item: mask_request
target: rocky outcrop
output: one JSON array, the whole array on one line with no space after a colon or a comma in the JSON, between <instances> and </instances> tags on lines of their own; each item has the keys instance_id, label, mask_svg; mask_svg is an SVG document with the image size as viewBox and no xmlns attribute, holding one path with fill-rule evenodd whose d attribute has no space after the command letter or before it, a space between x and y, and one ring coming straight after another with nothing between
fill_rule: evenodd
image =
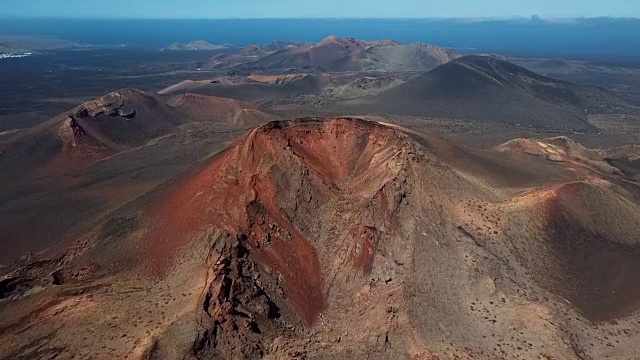
<instances>
[{"instance_id":1,"label":"rocky outcrop","mask_svg":"<svg viewBox=\"0 0 640 360\"><path fill-rule=\"evenodd\" d=\"M114 117L115 116L131 119L135 117L136 113L135 108L129 108L126 103L134 103L139 99L146 101L154 101L148 94L135 90L130 90L126 89L110 93L93 101L85 103L73 110L72 116L81 118L86 117L96 117L103 114Z\"/></svg>"}]
</instances>

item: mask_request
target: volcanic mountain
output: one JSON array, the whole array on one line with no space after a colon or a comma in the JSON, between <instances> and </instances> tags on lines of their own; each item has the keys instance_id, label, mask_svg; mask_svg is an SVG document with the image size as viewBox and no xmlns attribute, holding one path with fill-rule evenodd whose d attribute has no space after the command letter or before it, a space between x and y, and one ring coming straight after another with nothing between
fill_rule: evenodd
<instances>
[{"instance_id":1,"label":"volcanic mountain","mask_svg":"<svg viewBox=\"0 0 640 360\"><path fill-rule=\"evenodd\" d=\"M267 54L263 48L257 59L250 60L246 55L239 53L225 57L221 56L211 59L209 67L227 66L235 61L235 68L253 71L260 70L264 71L287 70L330 72L361 71L426 71L460 56L451 50L430 45L417 44L403 45L391 40L373 41L365 41L352 38L341 38L330 36L314 45L300 46L290 45ZM222 58L234 60L222 62Z\"/></svg>"},{"instance_id":2,"label":"volcanic mountain","mask_svg":"<svg viewBox=\"0 0 640 360\"><path fill-rule=\"evenodd\" d=\"M0 350L5 358L181 358L312 358L337 359L540 358L544 359L629 358L640 352L640 330L638 326L640 263L638 188L627 175L595 153L565 139L521 139L487 151L468 149L441 138L392 125L349 118L275 121L255 129L226 149L99 219L75 237L74 245L64 251L46 252L5 269L0 285Z\"/></svg>"},{"instance_id":3,"label":"volcanic mountain","mask_svg":"<svg viewBox=\"0 0 640 360\"><path fill-rule=\"evenodd\" d=\"M118 205L127 202L208 155L224 147L226 143L254 126L274 120L276 116L264 112L252 105L229 99L189 94L173 96L157 96L133 89L124 89L109 94L71 110L33 128L10 133L0 138L0 240L2 247L0 262L12 261L29 251L37 251L71 236L76 228L89 226L91 219Z\"/></svg>"},{"instance_id":4,"label":"volcanic mountain","mask_svg":"<svg viewBox=\"0 0 640 360\"><path fill-rule=\"evenodd\" d=\"M528 125L545 128L567 130L571 129L584 131L595 129L586 120L586 115L596 113L626 113L633 109L614 95L600 88L580 85L543 76L516 65L496 58L481 56L466 56L452 61L402 84L370 97L344 103L343 109L353 112L372 112L462 119L469 120Z\"/></svg>"},{"instance_id":5,"label":"volcanic mountain","mask_svg":"<svg viewBox=\"0 0 640 360\"><path fill-rule=\"evenodd\" d=\"M175 96L157 96L133 89L124 89L106 95L93 101L88 102L70 111L33 128L17 132L6 140L4 146L6 160L18 160L20 169L33 169L38 168L35 163L50 161L54 158L64 158L59 161L76 168L87 162L92 163L104 157L143 146L154 139L174 133L179 126L196 122L227 123L249 127L273 120L275 116L264 113L254 105L233 100L194 94L183 94ZM25 157L32 163L25 167ZM62 170L60 164L56 163L57 170Z\"/></svg>"}]
</instances>

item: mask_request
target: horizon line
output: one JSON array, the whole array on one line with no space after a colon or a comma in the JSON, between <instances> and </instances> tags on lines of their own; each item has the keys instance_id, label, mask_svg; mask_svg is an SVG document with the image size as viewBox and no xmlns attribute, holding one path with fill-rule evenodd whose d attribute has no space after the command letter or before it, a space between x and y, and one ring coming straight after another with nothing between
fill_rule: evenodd
<instances>
[{"instance_id":1,"label":"horizon line","mask_svg":"<svg viewBox=\"0 0 640 360\"><path fill-rule=\"evenodd\" d=\"M198 21L208 20L217 21L221 20L230 21L265 20L421 20L476 21L507 21L511 20L540 21L564 21L587 20L640 20L640 17L628 16L548 16L535 15L524 15L485 17L377 17L276 17L259 17L237 18L211 17L207 18L187 17L180 18L162 17L143 17L81 16L58 17L40 16L22 16L0 15L0 19L9 20L166 20L183 21L187 20Z\"/></svg>"}]
</instances>

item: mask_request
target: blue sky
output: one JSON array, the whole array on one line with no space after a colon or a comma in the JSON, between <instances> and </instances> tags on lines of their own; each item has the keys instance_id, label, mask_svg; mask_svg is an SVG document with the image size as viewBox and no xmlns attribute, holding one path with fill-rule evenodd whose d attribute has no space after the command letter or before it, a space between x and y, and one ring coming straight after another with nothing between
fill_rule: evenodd
<instances>
[{"instance_id":1,"label":"blue sky","mask_svg":"<svg viewBox=\"0 0 640 360\"><path fill-rule=\"evenodd\" d=\"M0 17L45 17L68 18L86 17L95 18L211 18L358 18L437 18L445 17L500 18L537 15L547 18L588 17L640 17L640 0L385 0L132 0L0 0Z\"/></svg>"}]
</instances>

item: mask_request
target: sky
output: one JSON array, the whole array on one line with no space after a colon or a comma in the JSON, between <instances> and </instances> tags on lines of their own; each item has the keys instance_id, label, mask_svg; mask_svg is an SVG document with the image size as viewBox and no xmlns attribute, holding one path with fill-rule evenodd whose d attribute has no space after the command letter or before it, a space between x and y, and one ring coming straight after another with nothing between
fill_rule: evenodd
<instances>
[{"instance_id":1,"label":"sky","mask_svg":"<svg viewBox=\"0 0 640 360\"><path fill-rule=\"evenodd\" d=\"M107 0L0 0L0 17L37 18L147 18L208 19L283 18L499 18L539 16L547 18L596 17L640 17L640 0Z\"/></svg>"}]
</instances>

